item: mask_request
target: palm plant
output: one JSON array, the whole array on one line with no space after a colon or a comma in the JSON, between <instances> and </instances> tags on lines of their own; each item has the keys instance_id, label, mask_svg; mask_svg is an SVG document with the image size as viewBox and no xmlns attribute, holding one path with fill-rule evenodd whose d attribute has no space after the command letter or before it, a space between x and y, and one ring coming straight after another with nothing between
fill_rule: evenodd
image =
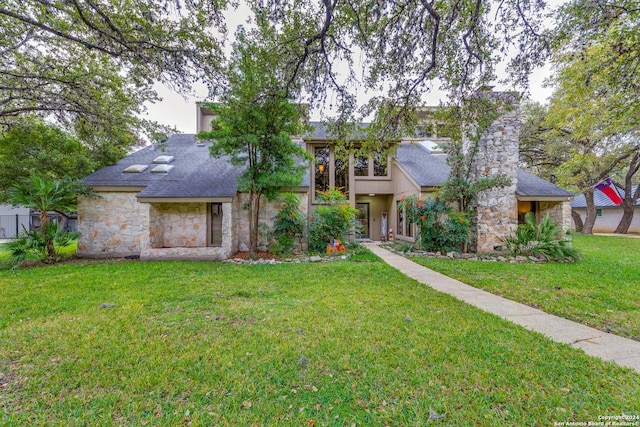
<instances>
[{"instance_id":1,"label":"palm plant","mask_svg":"<svg viewBox=\"0 0 640 427\"><path fill-rule=\"evenodd\" d=\"M63 212L74 211L77 205L77 197L81 191L82 186L78 182L69 180L48 180L34 174L30 180L19 183L10 188L8 192L8 201L15 206L24 206L39 210L41 229L38 231L41 243L45 248L46 259L52 262L55 258L55 240L61 238L59 229L51 224L50 212ZM32 244L37 244L38 240L32 233Z\"/></svg>"},{"instance_id":2,"label":"palm plant","mask_svg":"<svg viewBox=\"0 0 640 427\"><path fill-rule=\"evenodd\" d=\"M580 254L572 247L570 241L563 238L561 229L550 217L548 213L538 225L533 212L528 212L525 218L525 223L518 228L514 234L501 240L505 243L507 252L515 256L540 256L552 261L580 260Z\"/></svg>"}]
</instances>

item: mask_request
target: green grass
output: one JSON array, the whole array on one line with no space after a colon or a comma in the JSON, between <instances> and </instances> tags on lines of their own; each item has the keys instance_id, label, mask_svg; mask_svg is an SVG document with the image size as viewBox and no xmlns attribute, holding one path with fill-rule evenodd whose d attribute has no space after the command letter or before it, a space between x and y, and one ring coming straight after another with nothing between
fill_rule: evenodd
<instances>
[{"instance_id":1,"label":"green grass","mask_svg":"<svg viewBox=\"0 0 640 427\"><path fill-rule=\"evenodd\" d=\"M551 425L557 421L596 421L599 415L640 414L640 374L590 357L580 351L551 341L412 281L366 253L344 262L241 266L221 263L143 262L131 261L85 262L0 272L0 425L53 425L247 425L392 425L413 426L438 425ZM430 409L447 417L428 423Z\"/></svg>"},{"instance_id":2,"label":"green grass","mask_svg":"<svg viewBox=\"0 0 640 427\"><path fill-rule=\"evenodd\" d=\"M581 262L560 264L518 264L419 258L414 257L414 261L468 284L562 317L640 341L640 239L619 237L574 235L573 245L580 251L584 258Z\"/></svg>"}]
</instances>

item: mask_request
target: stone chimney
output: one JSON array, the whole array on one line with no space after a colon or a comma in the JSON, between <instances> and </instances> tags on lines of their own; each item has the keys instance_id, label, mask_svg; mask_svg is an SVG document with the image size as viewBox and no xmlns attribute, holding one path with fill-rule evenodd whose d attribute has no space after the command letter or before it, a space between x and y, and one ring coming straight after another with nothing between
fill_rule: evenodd
<instances>
[{"instance_id":1,"label":"stone chimney","mask_svg":"<svg viewBox=\"0 0 640 427\"><path fill-rule=\"evenodd\" d=\"M478 96L488 98L497 104L500 116L491 123L483 132L476 148L472 141L466 140L463 146L466 155L475 152L472 162L470 178L474 180L479 178L500 175L505 176L511 181L509 185L495 187L477 194L477 216L475 224L476 251L480 253L490 252L500 248L503 244L500 239L512 234L518 227L516 190L517 182L517 168L519 157L519 135L520 125L519 100L516 94L508 92L498 92L482 91Z\"/></svg>"}]
</instances>

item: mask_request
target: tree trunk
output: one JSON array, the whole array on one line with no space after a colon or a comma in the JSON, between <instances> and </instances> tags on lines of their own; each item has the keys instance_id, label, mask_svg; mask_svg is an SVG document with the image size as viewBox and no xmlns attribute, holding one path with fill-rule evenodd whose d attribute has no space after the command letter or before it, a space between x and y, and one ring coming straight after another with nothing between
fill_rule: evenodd
<instances>
[{"instance_id":1,"label":"tree trunk","mask_svg":"<svg viewBox=\"0 0 640 427\"><path fill-rule=\"evenodd\" d=\"M249 226L250 234L249 232L250 243L249 248L251 257L257 254L257 250L259 238L259 223L260 201L261 194L251 191L249 194Z\"/></svg>"},{"instance_id":2,"label":"tree trunk","mask_svg":"<svg viewBox=\"0 0 640 427\"><path fill-rule=\"evenodd\" d=\"M627 234L633 219L636 202L640 194L640 185L635 192L632 192L633 186L633 178L640 168L640 152L636 151L630 162L629 168L626 174L624 186L625 196L622 203L623 215L615 231L615 233Z\"/></svg>"},{"instance_id":3,"label":"tree trunk","mask_svg":"<svg viewBox=\"0 0 640 427\"><path fill-rule=\"evenodd\" d=\"M571 215L575 225L576 232L582 232L584 224L580 215L576 210L572 208L571 211Z\"/></svg>"},{"instance_id":4,"label":"tree trunk","mask_svg":"<svg viewBox=\"0 0 640 427\"><path fill-rule=\"evenodd\" d=\"M584 192L586 203L586 217L583 225L582 234L593 234L593 229L595 222L597 213L594 201L594 188L590 188Z\"/></svg>"},{"instance_id":5,"label":"tree trunk","mask_svg":"<svg viewBox=\"0 0 640 427\"><path fill-rule=\"evenodd\" d=\"M614 233L619 233L624 234L628 233L634 214L635 203L635 199L625 197L622 204L623 214L621 219Z\"/></svg>"},{"instance_id":6,"label":"tree trunk","mask_svg":"<svg viewBox=\"0 0 640 427\"><path fill-rule=\"evenodd\" d=\"M55 250L54 241L47 231L48 226L50 222L50 218L46 210L41 210L40 215L40 222L41 232L46 245L46 258L47 262L53 261L55 257Z\"/></svg>"}]
</instances>

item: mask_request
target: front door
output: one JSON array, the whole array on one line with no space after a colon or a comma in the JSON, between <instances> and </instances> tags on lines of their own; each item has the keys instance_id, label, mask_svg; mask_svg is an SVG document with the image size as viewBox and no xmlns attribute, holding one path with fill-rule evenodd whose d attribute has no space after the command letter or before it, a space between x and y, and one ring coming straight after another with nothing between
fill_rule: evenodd
<instances>
[{"instance_id":1,"label":"front door","mask_svg":"<svg viewBox=\"0 0 640 427\"><path fill-rule=\"evenodd\" d=\"M356 203L356 208L357 212L356 217L356 238L362 239L366 239L370 238L369 225L369 203Z\"/></svg>"}]
</instances>

